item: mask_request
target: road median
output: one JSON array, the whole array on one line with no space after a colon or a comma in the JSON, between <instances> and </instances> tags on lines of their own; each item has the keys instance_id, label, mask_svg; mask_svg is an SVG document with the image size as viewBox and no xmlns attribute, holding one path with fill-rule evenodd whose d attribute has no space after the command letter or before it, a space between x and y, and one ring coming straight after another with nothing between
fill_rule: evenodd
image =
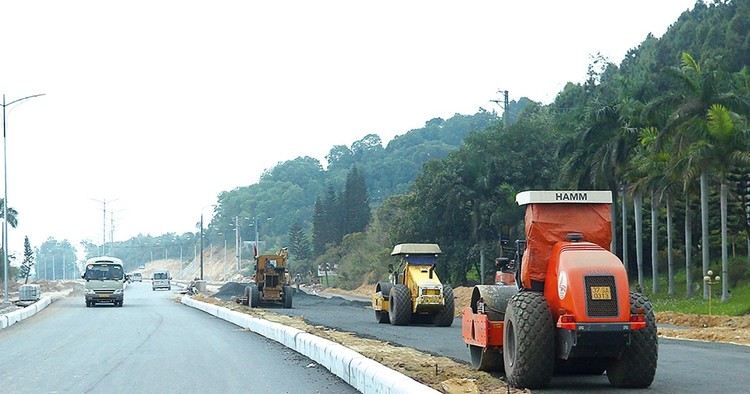
<instances>
[{"instance_id":1,"label":"road median","mask_svg":"<svg viewBox=\"0 0 750 394\"><path fill-rule=\"evenodd\" d=\"M51 302L51 298L46 296L39 299L39 300L28 306L0 315L0 329L4 329L9 327L18 322L28 318L34 315L48 306Z\"/></svg>"}]
</instances>

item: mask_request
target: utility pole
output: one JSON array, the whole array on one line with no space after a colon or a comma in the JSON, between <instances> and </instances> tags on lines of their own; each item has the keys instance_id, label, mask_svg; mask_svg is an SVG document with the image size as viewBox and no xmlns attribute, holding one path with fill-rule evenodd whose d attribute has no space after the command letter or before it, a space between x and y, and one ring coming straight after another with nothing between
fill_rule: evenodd
<instances>
[{"instance_id":1,"label":"utility pole","mask_svg":"<svg viewBox=\"0 0 750 394\"><path fill-rule=\"evenodd\" d=\"M92 201L99 202L103 204L103 216L102 239L102 245L98 255L102 256L104 252L105 254L106 238L106 207L107 201L106 199L102 200L99 200L91 198ZM118 200L116 198L115 200L111 200L109 201L110 203Z\"/></svg>"},{"instance_id":2,"label":"utility pole","mask_svg":"<svg viewBox=\"0 0 750 394\"><path fill-rule=\"evenodd\" d=\"M117 211L110 209L110 241L109 252L108 252L110 256L113 256L114 234L115 232L115 223L114 214L120 212L124 211L124 209L117 210Z\"/></svg>"},{"instance_id":3,"label":"utility pole","mask_svg":"<svg viewBox=\"0 0 750 394\"><path fill-rule=\"evenodd\" d=\"M8 194L7 149L6 129L7 127L6 108L16 103L33 98L42 96L45 94L39 94L28 96L8 102L4 93L2 96L2 117L3 139L3 162L4 184L3 213L2 236L3 266L3 274L4 290L3 295L4 299L3 304L9 304L8 279L8 267L9 263L8 256L8 211L9 207Z\"/></svg>"},{"instance_id":4,"label":"utility pole","mask_svg":"<svg viewBox=\"0 0 750 394\"><path fill-rule=\"evenodd\" d=\"M508 90L503 90L505 91L498 90L498 94L499 93L503 94L504 97L501 105L501 100L497 99L493 100L489 100L501 106L503 110L503 121L504 127L508 127L509 125L508 111L509 101L509 95Z\"/></svg>"},{"instance_id":5,"label":"utility pole","mask_svg":"<svg viewBox=\"0 0 750 394\"><path fill-rule=\"evenodd\" d=\"M257 217L254 217L255 237L255 245L254 258L258 259L259 252L259 248L258 244L259 240L259 234Z\"/></svg>"},{"instance_id":6,"label":"utility pole","mask_svg":"<svg viewBox=\"0 0 750 394\"><path fill-rule=\"evenodd\" d=\"M208 207L215 207L215 205L211 204L205 206L201 208L200 225L200 280L203 281L204 279L204 259L203 255L204 249L204 234L203 227L204 229L204 224L203 210ZM212 251L211 254L212 256Z\"/></svg>"},{"instance_id":7,"label":"utility pole","mask_svg":"<svg viewBox=\"0 0 750 394\"><path fill-rule=\"evenodd\" d=\"M238 274L240 271L240 264L241 266L240 259L241 255L240 254L240 250L239 229L239 216L235 216L235 253L237 261L237 268Z\"/></svg>"},{"instance_id":8,"label":"utility pole","mask_svg":"<svg viewBox=\"0 0 750 394\"><path fill-rule=\"evenodd\" d=\"M200 280L203 280L204 261L203 258L203 214L201 210L200 225L200 254L201 252L200 259Z\"/></svg>"}]
</instances>

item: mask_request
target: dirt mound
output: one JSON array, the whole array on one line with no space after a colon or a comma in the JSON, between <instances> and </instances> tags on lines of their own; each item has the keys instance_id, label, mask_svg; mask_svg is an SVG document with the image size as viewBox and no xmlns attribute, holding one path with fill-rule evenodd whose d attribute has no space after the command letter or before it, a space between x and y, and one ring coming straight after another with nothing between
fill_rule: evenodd
<instances>
[{"instance_id":1,"label":"dirt mound","mask_svg":"<svg viewBox=\"0 0 750 394\"><path fill-rule=\"evenodd\" d=\"M739 328L750 329L750 315L741 316L697 315L687 314L672 312L659 312L656 316L658 323L668 324L687 327L701 328L716 327Z\"/></svg>"},{"instance_id":2,"label":"dirt mound","mask_svg":"<svg viewBox=\"0 0 750 394\"><path fill-rule=\"evenodd\" d=\"M462 312L463 308L470 306L471 298L473 290L473 287L458 287L454 289L454 295L455 299L454 303L455 309L455 316L462 316Z\"/></svg>"},{"instance_id":3,"label":"dirt mound","mask_svg":"<svg viewBox=\"0 0 750 394\"><path fill-rule=\"evenodd\" d=\"M362 296L370 298L374 295L376 284L364 284L356 289L352 290L347 290L336 288L327 288L323 290L323 292L335 294L353 295Z\"/></svg>"},{"instance_id":4,"label":"dirt mound","mask_svg":"<svg viewBox=\"0 0 750 394\"><path fill-rule=\"evenodd\" d=\"M750 315L738 316L721 316L695 315L671 312L660 312L656 314L658 331L660 336L675 338L717 342L725 342L746 345L750 345ZM666 328L659 327L659 324L670 325L680 327L678 328Z\"/></svg>"},{"instance_id":5,"label":"dirt mound","mask_svg":"<svg viewBox=\"0 0 750 394\"><path fill-rule=\"evenodd\" d=\"M221 286L216 293L212 295L214 297L224 301L232 301L234 297L244 297L246 288L248 283L228 282Z\"/></svg>"}]
</instances>

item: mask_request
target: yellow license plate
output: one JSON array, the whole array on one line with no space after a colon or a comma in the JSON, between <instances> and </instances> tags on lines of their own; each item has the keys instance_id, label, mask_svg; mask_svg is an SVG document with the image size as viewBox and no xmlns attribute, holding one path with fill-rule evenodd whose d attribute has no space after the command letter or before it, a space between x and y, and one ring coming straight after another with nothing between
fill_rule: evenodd
<instances>
[{"instance_id":1,"label":"yellow license plate","mask_svg":"<svg viewBox=\"0 0 750 394\"><path fill-rule=\"evenodd\" d=\"M107 294L101 294L100 297L103 298L107 298L110 296Z\"/></svg>"},{"instance_id":2,"label":"yellow license plate","mask_svg":"<svg viewBox=\"0 0 750 394\"><path fill-rule=\"evenodd\" d=\"M610 300L612 299L610 287L608 286L591 286L591 296L592 300Z\"/></svg>"},{"instance_id":3,"label":"yellow license plate","mask_svg":"<svg viewBox=\"0 0 750 394\"><path fill-rule=\"evenodd\" d=\"M436 304L440 303L440 299L439 296L433 296L430 295L426 296L422 296L421 299L422 303L429 304Z\"/></svg>"}]
</instances>

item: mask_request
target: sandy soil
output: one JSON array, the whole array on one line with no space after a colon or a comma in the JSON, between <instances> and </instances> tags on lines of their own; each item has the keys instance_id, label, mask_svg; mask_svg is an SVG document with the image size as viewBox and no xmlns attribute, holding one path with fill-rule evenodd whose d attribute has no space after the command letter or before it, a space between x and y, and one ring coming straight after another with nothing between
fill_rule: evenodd
<instances>
[{"instance_id":1,"label":"sandy soil","mask_svg":"<svg viewBox=\"0 0 750 394\"><path fill-rule=\"evenodd\" d=\"M738 316L723 316L693 315L670 312L661 312L657 314L657 325L659 336L671 338L687 339L714 342L720 342L731 343L750 346L750 315ZM659 324L680 326L680 329L663 328L659 328Z\"/></svg>"}]
</instances>

